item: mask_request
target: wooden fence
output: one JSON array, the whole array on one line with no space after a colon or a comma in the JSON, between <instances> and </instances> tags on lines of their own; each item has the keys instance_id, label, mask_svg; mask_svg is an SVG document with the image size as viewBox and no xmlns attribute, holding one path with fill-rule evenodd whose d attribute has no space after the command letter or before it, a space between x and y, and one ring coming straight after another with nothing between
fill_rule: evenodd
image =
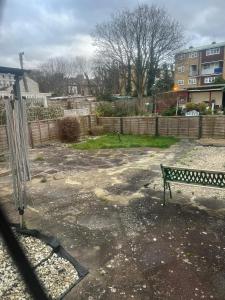
<instances>
[{"instance_id":1,"label":"wooden fence","mask_svg":"<svg viewBox=\"0 0 225 300\"><path fill-rule=\"evenodd\" d=\"M175 136L183 138L225 138L225 116L214 116L180 117L182 116L174 117L161 116L157 117L122 117L124 118L116 117L102 117L98 118L94 115L90 115L88 116L83 116L79 117L81 129L81 135L84 136L89 134L90 129L97 125L103 126L107 132L118 132L126 134L138 134L170 136ZM59 140L60 138L59 123L60 119L51 120L33 121L28 124L30 144L33 148L37 145L43 144L53 140ZM6 126L0 126L0 154L5 152L8 148Z\"/></svg>"},{"instance_id":2,"label":"wooden fence","mask_svg":"<svg viewBox=\"0 0 225 300\"><path fill-rule=\"evenodd\" d=\"M100 125L104 126L107 132L115 132L115 131L126 134L147 134L151 135L174 136L186 138L225 138L225 116L198 116L194 117L172 116L173 117L165 116L160 116L158 117L122 117L124 118L116 117L111 118L107 117L101 117L97 119Z\"/></svg>"},{"instance_id":3,"label":"wooden fence","mask_svg":"<svg viewBox=\"0 0 225 300\"><path fill-rule=\"evenodd\" d=\"M33 121L28 123L29 142L31 147L34 147L38 145L45 144L51 141L60 140L60 128L59 124L61 119L51 119L47 120ZM81 136L87 135L90 129L97 124L97 119L95 115L85 116L79 117L81 132ZM8 145L6 127L5 125L0 125L0 154L8 151Z\"/></svg>"}]
</instances>

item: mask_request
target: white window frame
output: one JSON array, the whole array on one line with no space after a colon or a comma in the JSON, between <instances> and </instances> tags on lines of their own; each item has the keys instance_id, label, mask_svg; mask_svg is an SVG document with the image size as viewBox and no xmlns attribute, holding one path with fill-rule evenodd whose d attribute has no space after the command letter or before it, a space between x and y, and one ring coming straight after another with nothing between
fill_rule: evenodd
<instances>
[{"instance_id":1,"label":"white window frame","mask_svg":"<svg viewBox=\"0 0 225 300\"><path fill-rule=\"evenodd\" d=\"M184 80L177 80L177 84L181 86L182 85L184 85Z\"/></svg>"},{"instance_id":2,"label":"white window frame","mask_svg":"<svg viewBox=\"0 0 225 300\"><path fill-rule=\"evenodd\" d=\"M189 58L194 58L198 57L198 52L193 52L189 53Z\"/></svg>"},{"instance_id":3,"label":"white window frame","mask_svg":"<svg viewBox=\"0 0 225 300\"><path fill-rule=\"evenodd\" d=\"M185 67L183 66L178 66L177 71L178 69L178 73L183 73L185 71Z\"/></svg>"},{"instance_id":4,"label":"white window frame","mask_svg":"<svg viewBox=\"0 0 225 300\"><path fill-rule=\"evenodd\" d=\"M185 59L186 55L185 57L185 53L182 53L178 55L177 58L179 60L181 60Z\"/></svg>"},{"instance_id":5,"label":"white window frame","mask_svg":"<svg viewBox=\"0 0 225 300\"><path fill-rule=\"evenodd\" d=\"M220 54L220 48L218 47L219 48L215 48L207 49L206 52L206 56L214 55L219 54Z\"/></svg>"},{"instance_id":6,"label":"white window frame","mask_svg":"<svg viewBox=\"0 0 225 300\"><path fill-rule=\"evenodd\" d=\"M214 83L216 77L205 77L204 79L204 83L207 84Z\"/></svg>"},{"instance_id":7,"label":"white window frame","mask_svg":"<svg viewBox=\"0 0 225 300\"><path fill-rule=\"evenodd\" d=\"M190 85L196 85L197 83L197 82L196 78L189 78L188 83Z\"/></svg>"}]
</instances>

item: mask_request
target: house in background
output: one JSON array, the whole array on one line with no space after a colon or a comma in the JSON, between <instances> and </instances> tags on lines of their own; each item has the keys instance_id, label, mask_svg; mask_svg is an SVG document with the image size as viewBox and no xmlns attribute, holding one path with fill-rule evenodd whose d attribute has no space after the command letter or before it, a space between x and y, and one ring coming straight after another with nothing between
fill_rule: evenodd
<instances>
[{"instance_id":1,"label":"house in background","mask_svg":"<svg viewBox=\"0 0 225 300\"><path fill-rule=\"evenodd\" d=\"M96 86L93 81L92 79L88 79L83 76L85 75L80 74L73 78L73 77L67 79L67 91L68 95L77 96L91 96L95 95Z\"/></svg>"},{"instance_id":2,"label":"house in background","mask_svg":"<svg viewBox=\"0 0 225 300\"><path fill-rule=\"evenodd\" d=\"M48 106L47 101L47 97L51 96L51 93L40 93L39 88L39 86L37 82L27 76L26 75L25 81L25 83L23 79L20 80L20 85L21 93L22 97L26 98L27 103L31 104L32 105L38 105L36 104L46 107ZM4 96L9 96L11 92L12 87L14 83L14 76L11 74L0 73L0 98L4 98ZM26 83L26 88L25 86Z\"/></svg>"},{"instance_id":3,"label":"house in background","mask_svg":"<svg viewBox=\"0 0 225 300\"><path fill-rule=\"evenodd\" d=\"M215 84L216 78L221 78L225 79L225 43L217 43L213 42L212 44L200 47L195 48L191 47L188 49L177 52L175 56L175 83L179 88L180 91L188 91L188 101L196 103L204 102L208 103L212 103L213 100L216 106L225 108L225 84Z\"/></svg>"}]
</instances>

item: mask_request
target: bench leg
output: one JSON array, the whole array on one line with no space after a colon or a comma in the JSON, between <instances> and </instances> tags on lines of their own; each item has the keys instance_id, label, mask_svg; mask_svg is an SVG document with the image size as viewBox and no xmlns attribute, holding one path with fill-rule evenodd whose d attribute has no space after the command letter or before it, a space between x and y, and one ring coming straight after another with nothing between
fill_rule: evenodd
<instances>
[{"instance_id":1,"label":"bench leg","mask_svg":"<svg viewBox=\"0 0 225 300\"><path fill-rule=\"evenodd\" d=\"M166 184L164 181L164 191L163 202L163 206L165 206L166 202Z\"/></svg>"},{"instance_id":2,"label":"bench leg","mask_svg":"<svg viewBox=\"0 0 225 300\"><path fill-rule=\"evenodd\" d=\"M172 199L172 194L171 190L170 183L166 183L168 184L168 187L170 195L170 199Z\"/></svg>"}]
</instances>

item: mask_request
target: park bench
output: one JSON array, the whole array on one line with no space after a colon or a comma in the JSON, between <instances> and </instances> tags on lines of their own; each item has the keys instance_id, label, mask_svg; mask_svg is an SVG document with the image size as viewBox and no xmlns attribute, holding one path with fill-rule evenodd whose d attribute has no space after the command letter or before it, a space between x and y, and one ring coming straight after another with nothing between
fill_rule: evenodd
<instances>
[{"instance_id":1,"label":"park bench","mask_svg":"<svg viewBox=\"0 0 225 300\"><path fill-rule=\"evenodd\" d=\"M170 196L170 198L172 198L172 194L170 184L171 183L187 184L195 186L201 186L215 188L225 188L225 172L221 171L202 170L178 167L168 166L164 166L161 164L162 175L163 179L163 187L164 191L163 206L165 206L166 200L166 192L168 189Z\"/></svg>"}]
</instances>

